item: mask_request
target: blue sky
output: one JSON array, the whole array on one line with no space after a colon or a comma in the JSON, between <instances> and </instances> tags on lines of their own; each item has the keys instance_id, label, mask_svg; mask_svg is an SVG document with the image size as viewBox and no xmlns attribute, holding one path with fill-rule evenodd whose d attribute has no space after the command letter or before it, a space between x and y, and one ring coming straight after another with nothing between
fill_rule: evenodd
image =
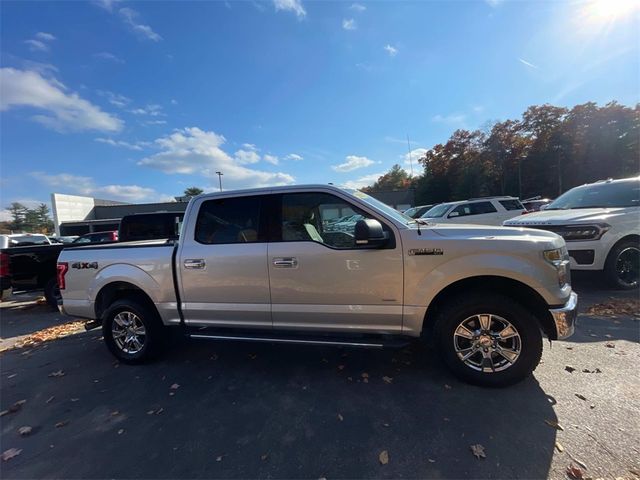
<instances>
[{"instance_id":1,"label":"blue sky","mask_svg":"<svg viewBox=\"0 0 640 480\"><path fill-rule=\"evenodd\" d=\"M640 100L639 12L631 0L609 0L553 2L500 1L340 2L294 0L193 2L136 2L107 0L90 2L2 2L0 63L1 203L48 201L51 191L138 202L156 201L178 195L191 184L210 190L217 189L216 171L223 171L223 187L232 188L293 183L332 182L353 187L369 184L395 163L406 165L408 134L415 159L422 150L444 141L456 128L481 128L493 121L518 117L529 105L547 103L568 106L588 101L634 104Z\"/></svg>"}]
</instances>

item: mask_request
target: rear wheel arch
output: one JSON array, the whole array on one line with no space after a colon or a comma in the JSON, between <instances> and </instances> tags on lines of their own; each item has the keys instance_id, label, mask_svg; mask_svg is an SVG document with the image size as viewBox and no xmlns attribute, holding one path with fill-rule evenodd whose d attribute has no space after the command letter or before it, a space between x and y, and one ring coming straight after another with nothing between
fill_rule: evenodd
<instances>
[{"instance_id":1,"label":"rear wheel arch","mask_svg":"<svg viewBox=\"0 0 640 480\"><path fill-rule=\"evenodd\" d=\"M103 286L96 297L95 306L95 312L97 320L102 320L103 315L114 302L122 299L126 299L135 301L146 307L150 308L156 314L158 319L160 318L155 304L146 292L137 286L131 283L122 281L116 281Z\"/></svg>"},{"instance_id":2,"label":"rear wheel arch","mask_svg":"<svg viewBox=\"0 0 640 480\"><path fill-rule=\"evenodd\" d=\"M470 294L475 294L479 292L499 293L512 299L529 310L538 321L540 328L551 341L557 339L557 334L555 324L549 310L549 306L542 296L533 288L519 281L506 277L487 275L466 278L455 282L445 287L433 298L428 307L423 321L422 332L423 337L430 337L439 312L452 300L459 295Z\"/></svg>"}]
</instances>

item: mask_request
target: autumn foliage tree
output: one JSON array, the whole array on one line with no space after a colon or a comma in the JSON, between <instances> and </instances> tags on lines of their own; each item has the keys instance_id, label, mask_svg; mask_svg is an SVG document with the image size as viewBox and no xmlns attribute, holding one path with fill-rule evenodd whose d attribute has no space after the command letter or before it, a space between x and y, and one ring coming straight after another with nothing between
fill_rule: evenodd
<instances>
[{"instance_id":1,"label":"autumn foliage tree","mask_svg":"<svg viewBox=\"0 0 640 480\"><path fill-rule=\"evenodd\" d=\"M600 107L592 101L569 109L550 105L531 106L523 113L522 118L497 122L485 130L456 130L446 142L432 147L419 160L424 170L422 175L411 178L397 165L366 190L371 191L412 187L416 192L416 202L425 204L490 195L514 195L522 198L538 195L553 198L574 186L606 178L618 178L636 175L640 172L640 104L632 108L613 102Z\"/></svg>"}]
</instances>

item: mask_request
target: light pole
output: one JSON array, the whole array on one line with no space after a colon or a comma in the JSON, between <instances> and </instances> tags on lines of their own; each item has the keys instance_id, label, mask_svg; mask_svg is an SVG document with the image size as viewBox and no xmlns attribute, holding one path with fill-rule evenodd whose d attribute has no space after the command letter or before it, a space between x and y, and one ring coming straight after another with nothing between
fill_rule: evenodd
<instances>
[{"instance_id":1,"label":"light pole","mask_svg":"<svg viewBox=\"0 0 640 480\"><path fill-rule=\"evenodd\" d=\"M218 174L219 180L219 188L222 193L222 183L221 178L223 174L222 172L218 171L216 171L217 176Z\"/></svg>"}]
</instances>

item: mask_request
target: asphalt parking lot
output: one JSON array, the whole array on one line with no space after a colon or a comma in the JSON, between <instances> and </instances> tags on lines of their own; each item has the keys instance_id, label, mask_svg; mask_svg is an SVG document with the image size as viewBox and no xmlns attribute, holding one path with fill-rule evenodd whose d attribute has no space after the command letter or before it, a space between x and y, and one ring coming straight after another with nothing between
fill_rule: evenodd
<instances>
[{"instance_id":1,"label":"asphalt parking lot","mask_svg":"<svg viewBox=\"0 0 640 480\"><path fill-rule=\"evenodd\" d=\"M567 341L546 344L542 362L533 377L513 387L497 390L472 387L454 380L430 351L419 345L397 351L186 341L177 343L162 361L142 366L120 365L105 349L98 330L80 333L31 347L9 348L17 340L44 327L70 321L27 299L17 297L1 305L0 410L18 410L1 416L1 449L21 453L1 463L2 478L467 478L566 478L569 464L580 465L585 478L638 478L640 474L640 313L610 316L580 315L577 333ZM574 285L581 297L581 312L596 303L638 298L638 292L603 291L590 278L577 278ZM482 445L487 458L475 458L470 445ZM29 426L31 433L21 437L19 428ZM383 450L388 453L388 464L379 460Z\"/></svg>"}]
</instances>

